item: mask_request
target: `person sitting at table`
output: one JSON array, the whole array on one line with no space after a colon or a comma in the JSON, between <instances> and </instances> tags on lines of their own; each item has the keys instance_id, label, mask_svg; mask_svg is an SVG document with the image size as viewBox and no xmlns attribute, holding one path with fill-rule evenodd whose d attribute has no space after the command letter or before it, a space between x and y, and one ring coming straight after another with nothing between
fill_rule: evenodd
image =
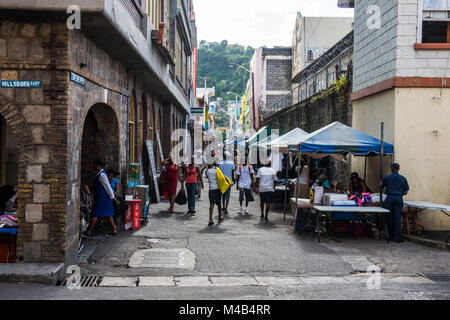
<instances>
[{"instance_id":1,"label":"person sitting at table","mask_svg":"<svg viewBox=\"0 0 450 320\"><path fill-rule=\"evenodd\" d=\"M364 180L359 177L358 173L355 172L351 174L351 181L349 187L349 191L351 196L359 196L363 194L364 193L371 193L373 192L369 189Z\"/></svg>"},{"instance_id":2,"label":"person sitting at table","mask_svg":"<svg viewBox=\"0 0 450 320\"><path fill-rule=\"evenodd\" d=\"M323 184L324 189L328 190L332 189L331 188L330 182L328 178L326 169L323 169L321 173L318 178L315 182L317 183L319 182L319 178L322 178Z\"/></svg>"}]
</instances>

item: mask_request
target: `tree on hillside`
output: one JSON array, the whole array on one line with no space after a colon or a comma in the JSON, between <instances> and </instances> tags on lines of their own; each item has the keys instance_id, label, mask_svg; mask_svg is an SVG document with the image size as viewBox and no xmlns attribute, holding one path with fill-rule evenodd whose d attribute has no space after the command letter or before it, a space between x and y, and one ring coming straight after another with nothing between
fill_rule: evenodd
<instances>
[{"instance_id":1,"label":"tree on hillside","mask_svg":"<svg viewBox=\"0 0 450 320\"><path fill-rule=\"evenodd\" d=\"M251 47L245 47L237 44L229 45L227 41L217 42L208 42L201 40L198 52L198 87L204 87L206 79L207 87L216 87L216 98L221 98L223 102L236 99L234 95L228 95L227 92L234 92L239 94L243 94L245 87L250 75L244 70L240 68L230 67L230 65L241 65L248 69L250 68L250 62L255 50Z\"/></svg>"}]
</instances>

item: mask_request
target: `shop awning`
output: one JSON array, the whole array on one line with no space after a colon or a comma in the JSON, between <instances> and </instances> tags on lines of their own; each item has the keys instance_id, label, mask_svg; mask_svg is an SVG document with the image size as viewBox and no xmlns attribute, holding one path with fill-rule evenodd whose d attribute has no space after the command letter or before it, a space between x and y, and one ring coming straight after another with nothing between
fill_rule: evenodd
<instances>
[{"instance_id":1,"label":"shop awning","mask_svg":"<svg viewBox=\"0 0 450 320\"><path fill-rule=\"evenodd\" d=\"M341 155L349 153L358 156L376 155L381 154L381 140L350 127L339 122L335 122L314 132L303 138L300 143L295 144L295 149L299 150L303 153L316 153ZM383 144L384 154L393 154L393 145L385 142ZM289 148L292 149L291 145Z\"/></svg>"},{"instance_id":2,"label":"shop awning","mask_svg":"<svg viewBox=\"0 0 450 320\"><path fill-rule=\"evenodd\" d=\"M271 142L267 144L267 146L272 148L273 149L278 148L279 151L283 153L287 153L288 146L294 144L299 144L302 140L304 137L308 136L308 133L299 128L295 128L286 134Z\"/></svg>"},{"instance_id":3,"label":"shop awning","mask_svg":"<svg viewBox=\"0 0 450 320\"><path fill-rule=\"evenodd\" d=\"M262 128L256 133L256 134L249 138L248 143L250 145L262 140L271 135L271 126L266 126Z\"/></svg>"}]
</instances>

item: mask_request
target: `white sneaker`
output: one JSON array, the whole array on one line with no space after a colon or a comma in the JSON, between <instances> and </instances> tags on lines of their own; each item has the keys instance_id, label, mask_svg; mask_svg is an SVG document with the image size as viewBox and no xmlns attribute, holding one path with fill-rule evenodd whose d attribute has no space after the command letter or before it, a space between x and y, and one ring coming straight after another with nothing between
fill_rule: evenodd
<instances>
[{"instance_id":1,"label":"white sneaker","mask_svg":"<svg viewBox=\"0 0 450 320\"><path fill-rule=\"evenodd\" d=\"M246 207L244 211L246 213L244 214L249 214L248 207Z\"/></svg>"},{"instance_id":2,"label":"white sneaker","mask_svg":"<svg viewBox=\"0 0 450 320\"><path fill-rule=\"evenodd\" d=\"M238 214L242 214L244 211L242 205L239 210Z\"/></svg>"}]
</instances>

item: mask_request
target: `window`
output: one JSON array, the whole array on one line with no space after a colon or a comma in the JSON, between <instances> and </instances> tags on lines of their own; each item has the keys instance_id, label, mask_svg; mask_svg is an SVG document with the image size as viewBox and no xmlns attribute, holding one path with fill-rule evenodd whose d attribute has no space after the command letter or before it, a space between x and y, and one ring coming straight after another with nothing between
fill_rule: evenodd
<instances>
[{"instance_id":1,"label":"window","mask_svg":"<svg viewBox=\"0 0 450 320\"><path fill-rule=\"evenodd\" d=\"M176 76L181 83L182 81L182 55L183 55L181 38L179 33L177 29L176 34Z\"/></svg>"},{"instance_id":2,"label":"window","mask_svg":"<svg viewBox=\"0 0 450 320\"><path fill-rule=\"evenodd\" d=\"M311 62L315 61L318 57L319 50L317 49L307 49L307 62Z\"/></svg>"},{"instance_id":3,"label":"window","mask_svg":"<svg viewBox=\"0 0 450 320\"><path fill-rule=\"evenodd\" d=\"M421 0L422 7L422 11L419 23L419 32L418 39L423 43L450 43L450 0Z\"/></svg>"}]
</instances>

